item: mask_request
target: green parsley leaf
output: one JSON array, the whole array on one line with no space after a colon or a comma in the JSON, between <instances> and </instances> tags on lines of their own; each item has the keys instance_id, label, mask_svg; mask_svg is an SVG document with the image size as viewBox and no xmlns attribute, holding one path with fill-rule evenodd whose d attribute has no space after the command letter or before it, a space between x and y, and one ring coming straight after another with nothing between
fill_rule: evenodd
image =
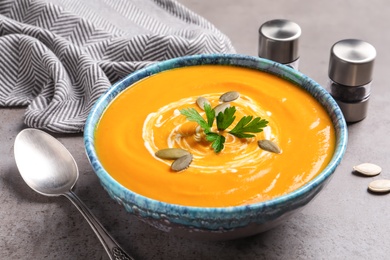
<instances>
[{"instance_id":1,"label":"green parsley leaf","mask_svg":"<svg viewBox=\"0 0 390 260\"><path fill-rule=\"evenodd\" d=\"M223 112L219 112L217 116L215 114L215 110L211 108L211 105L205 104L204 108L207 119L204 119L195 108L182 109L180 112L183 115L190 121L198 123L200 127L204 130L206 141L212 142L211 146L217 154L223 150L226 139L222 134L213 132L211 130L215 120L219 131L223 131L227 129L234 121L236 117L235 114L236 110L235 106L226 108ZM256 137L251 133L258 133L263 131L264 126L265 128L268 123L269 122L259 117L253 118L253 116L244 116L237 124L233 129L227 132L239 138L247 138Z\"/></svg>"},{"instance_id":2,"label":"green parsley leaf","mask_svg":"<svg viewBox=\"0 0 390 260\"><path fill-rule=\"evenodd\" d=\"M212 144L211 147L213 148L216 153L218 153L222 151L224 147L225 140L226 140L224 136L213 132L210 132L206 134L206 140L213 143Z\"/></svg>"},{"instance_id":3,"label":"green parsley leaf","mask_svg":"<svg viewBox=\"0 0 390 260\"><path fill-rule=\"evenodd\" d=\"M263 128L266 127L268 123L268 121L259 117L254 118L253 120L253 116L244 116L237 124L229 133L239 138L246 138L255 137L255 135L248 133L258 133L263 131L262 127Z\"/></svg>"},{"instance_id":4,"label":"green parsley leaf","mask_svg":"<svg viewBox=\"0 0 390 260\"><path fill-rule=\"evenodd\" d=\"M211 105L210 104L206 104L205 103L204 108L206 115L208 124L210 128L211 128L214 122L215 116L215 110L211 108Z\"/></svg>"},{"instance_id":5,"label":"green parsley leaf","mask_svg":"<svg viewBox=\"0 0 390 260\"><path fill-rule=\"evenodd\" d=\"M187 108L189 109L181 109L180 112L183 115L190 121L191 121L195 122L199 124L202 129L203 127L204 132L206 133L210 132L211 128L207 122L206 121L199 113L196 109L192 108Z\"/></svg>"},{"instance_id":6,"label":"green parsley leaf","mask_svg":"<svg viewBox=\"0 0 390 260\"><path fill-rule=\"evenodd\" d=\"M222 131L228 128L234 121L236 117L234 115L236 111L236 109L233 105L233 107L229 107L224 110L224 111L219 113L217 116L217 126L218 130Z\"/></svg>"}]
</instances>

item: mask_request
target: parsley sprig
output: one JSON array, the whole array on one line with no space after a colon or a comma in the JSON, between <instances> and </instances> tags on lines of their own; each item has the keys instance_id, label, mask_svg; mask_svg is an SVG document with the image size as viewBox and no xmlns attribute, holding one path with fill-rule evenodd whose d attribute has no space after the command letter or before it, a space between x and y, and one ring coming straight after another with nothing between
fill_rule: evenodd
<instances>
[{"instance_id":1,"label":"parsley sprig","mask_svg":"<svg viewBox=\"0 0 390 260\"><path fill-rule=\"evenodd\" d=\"M268 123L269 122L259 117L257 117L253 119L253 116L244 116L237 124L229 133L239 138L248 138L255 137L255 135L248 133L258 133L264 130L262 128L266 127Z\"/></svg>"},{"instance_id":2,"label":"parsley sprig","mask_svg":"<svg viewBox=\"0 0 390 260\"><path fill-rule=\"evenodd\" d=\"M203 118L195 108L189 108L180 110L180 113L185 116L186 116L187 120L192 121L198 123L203 130L206 136L206 140L212 143L211 146L217 154L223 150L226 138L221 132L225 131L228 127L232 125L236 118L235 114L236 110L235 106L229 107L224 110L216 115L215 109L214 111L209 104L205 104L204 108L206 116L206 119ZM263 131L263 128L267 126L268 121L259 117L253 118L253 116L243 116L240 120L232 130L226 132L240 138L251 138L256 136L252 133L258 133ZM215 120L216 121L216 125L219 132L213 132L212 129Z\"/></svg>"}]
</instances>

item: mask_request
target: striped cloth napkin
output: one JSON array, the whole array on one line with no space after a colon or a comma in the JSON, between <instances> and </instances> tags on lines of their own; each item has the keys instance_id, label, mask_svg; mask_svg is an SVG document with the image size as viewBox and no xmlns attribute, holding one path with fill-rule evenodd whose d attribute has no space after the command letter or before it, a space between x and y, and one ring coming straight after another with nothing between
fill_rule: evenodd
<instances>
[{"instance_id":1,"label":"striped cloth napkin","mask_svg":"<svg viewBox=\"0 0 390 260\"><path fill-rule=\"evenodd\" d=\"M136 70L155 62L175 57L203 53L235 53L230 40L210 23L174 0L47 0L0 0L0 107L26 106L24 122L27 126L44 129L52 132L67 133L82 132L86 118L96 99L110 87L113 83Z\"/></svg>"}]
</instances>

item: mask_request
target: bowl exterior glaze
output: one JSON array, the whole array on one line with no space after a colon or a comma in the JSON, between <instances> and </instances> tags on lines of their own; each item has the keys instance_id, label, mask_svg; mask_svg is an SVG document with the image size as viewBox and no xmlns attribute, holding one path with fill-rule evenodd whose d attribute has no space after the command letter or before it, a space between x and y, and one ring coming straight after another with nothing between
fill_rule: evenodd
<instances>
[{"instance_id":1,"label":"bowl exterior glaze","mask_svg":"<svg viewBox=\"0 0 390 260\"><path fill-rule=\"evenodd\" d=\"M88 117L84 131L84 139L87 156L103 187L114 200L124 206L126 210L153 226L161 230L195 238L218 239L233 239L253 235L272 228L289 217L308 203L317 195L328 181L339 164L345 152L347 144L347 126L341 111L337 104L325 89L308 77L299 72L281 64L268 60L255 57L233 54L208 54L182 57L160 62L131 74L115 84L96 102ZM267 201L249 205L219 208L201 207L192 207L170 204L154 200L132 192L113 179L100 163L95 151L94 140L94 133L99 120L105 109L116 96L136 82L151 75L170 69L188 66L205 65L203 64L238 66L258 70L272 74L291 82L310 93L327 111L333 123L336 133L336 145L334 154L329 164L317 177L299 189L280 197Z\"/></svg>"}]
</instances>

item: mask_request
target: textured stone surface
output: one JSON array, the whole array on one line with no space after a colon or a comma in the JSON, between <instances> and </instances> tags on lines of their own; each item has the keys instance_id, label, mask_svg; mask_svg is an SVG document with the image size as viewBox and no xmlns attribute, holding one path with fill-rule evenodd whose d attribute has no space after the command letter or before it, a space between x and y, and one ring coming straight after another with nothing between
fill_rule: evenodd
<instances>
[{"instance_id":1,"label":"textured stone surface","mask_svg":"<svg viewBox=\"0 0 390 260\"><path fill-rule=\"evenodd\" d=\"M349 145L344 159L329 184L316 199L297 215L282 225L268 232L246 239L223 242L202 242L174 237L151 228L128 214L107 195L100 185L86 158L81 135L57 136L72 153L79 165L80 179L74 190L108 230L126 250L139 259L332 259L387 259L390 254L388 243L389 195L378 196L367 192L367 186L370 181L380 178L390 178L390 163L387 150L390 145L388 134L390 127L390 106L388 102L388 72L390 36L388 29L390 6L385 0L323 1L304 1L300 0L280 1L250 0L243 1L223 0L206 1L190 0L179 0L209 20L230 37L238 53L257 55L257 32L259 25L270 19L285 18L296 22L302 27L300 70L324 86L327 82L328 63L330 48L336 41L347 38L358 38L369 42L376 47L378 54L374 70L374 79L369 107L368 117L361 122L349 126ZM102 247L84 219L64 197L50 198L37 194L26 186L18 173L13 157L13 144L15 136L23 127L23 109L10 109L0 108L0 259L108 259ZM351 173L352 166L363 162L371 162L382 166L383 171L379 176L364 178Z\"/></svg>"}]
</instances>

